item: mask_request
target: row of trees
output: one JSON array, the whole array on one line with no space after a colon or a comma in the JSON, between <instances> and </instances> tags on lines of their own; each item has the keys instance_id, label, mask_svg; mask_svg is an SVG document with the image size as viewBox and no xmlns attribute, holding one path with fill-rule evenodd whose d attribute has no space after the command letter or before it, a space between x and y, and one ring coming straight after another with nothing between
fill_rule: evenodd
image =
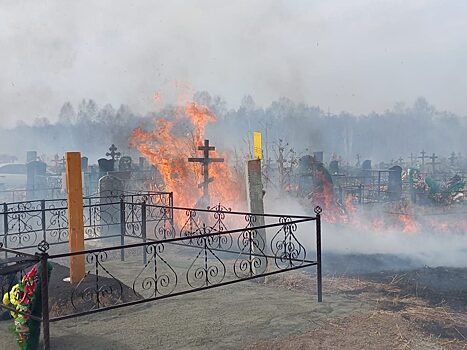
<instances>
[{"instance_id":1,"label":"row of trees","mask_svg":"<svg viewBox=\"0 0 467 350\"><path fill-rule=\"evenodd\" d=\"M400 157L407 159L411 152L417 153L423 150L447 155L453 151L460 152L467 148L467 117L461 117L450 113L438 111L423 98L418 98L410 107L399 103L392 109L384 112L358 116L345 112L338 114L329 114L317 107L301 103L296 103L286 98L281 98L266 107L257 106L252 96L245 96L238 108L228 109L224 100L218 96L213 96L207 92L199 92L194 95L194 100L209 107L218 117L218 121L208 126L207 135L217 147L235 149L241 153L247 153L250 138L253 131L262 131L267 146L271 148L274 143L281 139L287 142L299 152L323 150L329 157L334 152L349 160L354 159L357 153L363 158L382 160L396 159ZM128 148L128 137L135 127L152 128L154 119L161 115L167 116L173 112L174 107L168 105L161 111L141 115L134 113L125 105L115 108L108 104L100 108L94 100L84 100L75 107L69 102L65 103L59 113L57 122L53 123L44 118L36 120L32 125L20 124L12 130L0 130L0 150L4 153L15 153L22 158L27 150L34 149L44 153L54 154L73 149L79 150L90 157L97 159L105 154L107 146L114 142L123 152L130 154L135 151Z\"/></svg>"}]
</instances>

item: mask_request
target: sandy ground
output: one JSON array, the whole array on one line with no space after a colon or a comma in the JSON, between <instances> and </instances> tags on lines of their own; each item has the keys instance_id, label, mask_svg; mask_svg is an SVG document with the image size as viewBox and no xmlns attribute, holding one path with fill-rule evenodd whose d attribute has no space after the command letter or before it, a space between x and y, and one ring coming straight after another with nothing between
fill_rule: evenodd
<instances>
[{"instance_id":1,"label":"sandy ground","mask_svg":"<svg viewBox=\"0 0 467 350\"><path fill-rule=\"evenodd\" d=\"M366 307L360 303L336 296L328 299L325 303L318 304L315 297L306 292L275 288L246 282L241 284L202 292L135 307L126 308L64 321L50 325L53 349L175 349L236 349L255 340L287 335L294 332L305 331L318 325L324 324L325 320L365 311ZM1 327L0 349L15 349L11 342L12 336L5 332L8 322L0 322Z\"/></svg>"},{"instance_id":2,"label":"sandy ground","mask_svg":"<svg viewBox=\"0 0 467 350\"><path fill-rule=\"evenodd\" d=\"M246 282L136 306L113 310L51 324L52 349L265 349L467 349L467 308L453 309L445 304L433 305L423 298L409 294L397 284L397 278L386 283L358 277L333 276L329 275L324 280L324 303L317 303L315 292L315 281L308 272L289 272L268 279L266 283ZM12 321L0 321L0 350L16 349L13 336L6 330ZM122 280L134 278L136 269L120 269ZM116 262L114 267L122 266Z\"/></svg>"}]
</instances>

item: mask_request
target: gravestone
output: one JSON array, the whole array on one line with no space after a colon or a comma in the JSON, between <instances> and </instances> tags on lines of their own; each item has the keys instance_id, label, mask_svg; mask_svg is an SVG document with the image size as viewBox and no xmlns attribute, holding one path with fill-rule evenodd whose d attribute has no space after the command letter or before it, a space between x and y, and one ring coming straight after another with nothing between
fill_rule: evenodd
<instances>
[{"instance_id":1,"label":"gravestone","mask_svg":"<svg viewBox=\"0 0 467 350\"><path fill-rule=\"evenodd\" d=\"M100 177L107 175L108 172L112 172L115 170L114 167L115 160L111 159L110 160L108 159L102 158L98 160L99 170Z\"/></svg>"},{"instance_id":2,"label":"gravestone","mask_svg":"<svg viewBox=\"0 0 467 350\"><path fill-rule=\"evenodd\" d=\"M144 157L139 157L139 166L140 170L144 170L146 163L145 165L146 161L146 158Z\"/></svg>"},{"instance_id":3,"label":"gravestone","mask_svg":"<svg viewBox=\"0 0 467 350\"><path fill-rule=\"evenodd\" d=\"M313 157L309 155L306 155L298 159L298 189L299 193L303 195L308 195L311 191L312 193L313 185L312 167L313 161Z\"/></svg>"},{"instance_id":4,"label":"gravestone","mask_svg":"<svg viewBox=\"0 0 467 350\"><path fill-rule=\"evenodd\" d=\"M33 162L33 161L37 161L37 151L28 151L26 157L26 163Z\"/></svg>"},{"instance_id":5,"label":"gravestone","mask_svg":"<svg viewBox=\"0 0 467 350\"><path fill-rule=\"evenodd\" d=\"M100 175L99 168L97 165L92 165L88 167L88 172L84 172L84 184L85 196L89 196L98 192L99 176Z\"/></svg>"},{"instance_id":6,"label":"gravestone","mask_svg":"<svg viewBox=\"0 0 467 350\"><path fill-rule=\"evenodd\" d=\"M337 160L332 160L329 164L329 171L331 175L337 175L339 172L339 165Z\"/></svg>"},{"instance_id":7,"label":"gravestone","mask_svg":"<svg viewBox=\"0 0 467 350\"><path fill-rule=\"evenodd\" d=\"M365 160L362 164L361 168L362 170L361 174L363 178L363 182L366 186L367 185L371 183L371 171L372 169L371 160Z\"/></svg>"},{"instance_id":8,"label":"gravestone","mask_svg":"<svg viewBox=\"0 0 467 350\"><path fill-rule=\"evenodd\" d=\"M41 199L46 199L47 193L47 182L46 169L47 165L40 161L35 161L27 162L27 182L26 187L27 193L26 195L28 200Z\"/></svg>"},{"instance_id":9,"label":"gravestone","mask_svg":"<svg viewBox=\"0 0 467 350\"><path fill-rule=\"evenodd\" d=\"M122 180L115 176L109 175L105 175L99 179L99 189L100 211L100 221L102 228L102 235L104 236L120 234L120 197L124 192L124 185Z\"/></svg>"},{"instance_id":10,"label":"gravestone","mask_svg":"<svg viewBox=\"0 0 467 350\"><path fill-rule=\"evenodd\" d=\"M128 156L122 156L119 160L119 170L120 172L125 171L131 171L132 169L132 158Z\"/></svg>"},{"instance_id":11,"label":"gravestone","mask_svg":"<svg viewBox=\"0 0 467 350\"><path fill-rule=\"evenodd\" d=\"M88 157L81 157L81 168L82 172L87 172L88 170Z\"/></svg>"},{"instance_id":12,"label":"gravestone","mask_svg":"<svg viewBox=\"0 0 467 350\"><path fill-rule=\"evenodd\" d=\"M390 168L389 168L388 191L388 195L390 200L398 200L401 198L402 192L402 169L401 167L396 165Z\"/></svg>"},{"instance_id":13,"label":"gravestone","mask_svg":"<svg viewBox=\"0 0 467 350\"><path fill-rule=\"evenodd\" d=\"M317 161L322 163L324 158L323 155L323 151L319 151L317 152L313 152L314 159Z\"/></svg>"}]
</instances>

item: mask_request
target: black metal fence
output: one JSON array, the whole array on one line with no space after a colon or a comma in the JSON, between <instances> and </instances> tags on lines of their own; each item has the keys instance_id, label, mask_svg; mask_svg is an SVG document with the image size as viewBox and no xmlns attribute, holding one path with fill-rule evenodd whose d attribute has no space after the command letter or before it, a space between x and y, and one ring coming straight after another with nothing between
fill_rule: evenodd
<instances>
[{"instance_id":1,"label":"black metal fence","mask_svg":"<svg viewBox=\"0 0 467 350\"><path fill-rule=\"evenodd\" d=\"M270 275L313 266L317 266L317 289L318 301L322 301L321 262L321 208L315 208L316 217L235 212L220 205L205 210L170 206L150 202L148 197L130 201L128 196L118 200L104 203L112 209L111 216L119 215L118 229L120 240L118 245L94 248L83 251L51 254L49 250L61 235L49 235L47 230L39 231L43 236L37 246L38 251L34 255L28 254L21 250L0 246L0 251L4 251L7 258L4 265L10 263L17 264L19 259L11 260L12 255L41 263L45 272L42 277L44 281L42 317L45 349L49 349L49 323L70 318L153 301L259 278L263 279ZM86 274L80 282L61 292L59 308L48 295L47 264L52 263L67 267L70 258L83 256L86 263ZM306 246L315 245L311 259L307 253ZM14 234L7 233L8 242L19 242L19 238L11 240ZM126 268L131 266L131 273L122 273ZM17 237L25 232L16 232ZM39 213L48 212L40 208ZM90 223L88 228L96 228ZM308 238L307 244L302 241Z\"/></svg>"},{"instance_id":2,"label":"black metal fence","mask_svg":"<svg viewBox=\"0 0 467 350\"><path fill-rule=\"evenodd\" d=\"M0 238L5 248L18 249L35 248L40 241L45 241L50 245L68 243L68 222L67 199L56 199L54 200L42 200L7 203L0 204ZM121 235L120 228L120 201L124 201L129 207L133 204L142 202L173 207L173 194L168 192L140 191L138 192L126 192L122 194L115 195L87 197L83 199L84 232L86 240L116 237ZM124 219L131 223L132 217Z\"/></svg>"}]
</instances>

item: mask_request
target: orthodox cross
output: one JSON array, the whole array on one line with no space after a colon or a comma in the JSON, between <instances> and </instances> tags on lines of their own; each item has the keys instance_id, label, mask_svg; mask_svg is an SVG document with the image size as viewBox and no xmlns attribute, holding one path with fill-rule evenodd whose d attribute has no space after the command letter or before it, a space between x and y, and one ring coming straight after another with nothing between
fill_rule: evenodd
<instances>
[{"instance_id":1,"label":"orthodox cross","mask_svg":"<svg viewBox=\"0 0 467 350\"><path fill-rule=\"evenodd\" d=\"M439 157L434 154L436 153L433 153L431 157L429 157L431 160L432 170L434 174L435 172L435 165L439 163L434 161Z\"/></svg>"},{"instance_id":2,"label":"orthodox cross","mask_svg":"<svg viewBox=\"0 0 467 350\"><path fill-rule=\"evenodd\" d=\"M447 159L450 160L450 165L453 166L455 165L455 162L457 159L455 152L452 152L449 158Z\"/></svg>"},{"instance_id":3,"label":"orthodox cross","mask_svg":"<svg viewBox=\"0 0 467 350\"><path fill-rule=\"evenodd\" d=\"M430 157L425 156L426 152L423 150L419 153L423 156L417 158L423 159L422 160L422 165L423 167L425 163L425 159Z\"/></svg>"},{"instance_id":4,"label":"orthodox cross","mask_svg":"<svg viewBox=\"0 0 467 350\"><path fill-rule=\"evenodd\" d=\"M215 150L215 146L210 146L209 140L204 140L204 145L197 148L199 150L203 151L203 158L188 158L188 162L192 162L201 163L202 167L203 182L198 185L198 187L203 189L203 205L210 205L209 190L209 183L213 182L214 179L209 177L209 164L217 162L224 162L224 158L210 158L209 152Z\"/></svg>"},{"instance_id":5,"label":"orthodox cross","mask_svg":"<svg viewBox=\"0 0 467 350\"><path fill-rule=\"evenodd\" d=\"M109 149L110 152L108 152L107 151L106 156L110 156L114 161L120 157L121 155L121 153L119 152L117 152L117 147L113 144L112 144Z\"/></svg>"}]
</instances>

